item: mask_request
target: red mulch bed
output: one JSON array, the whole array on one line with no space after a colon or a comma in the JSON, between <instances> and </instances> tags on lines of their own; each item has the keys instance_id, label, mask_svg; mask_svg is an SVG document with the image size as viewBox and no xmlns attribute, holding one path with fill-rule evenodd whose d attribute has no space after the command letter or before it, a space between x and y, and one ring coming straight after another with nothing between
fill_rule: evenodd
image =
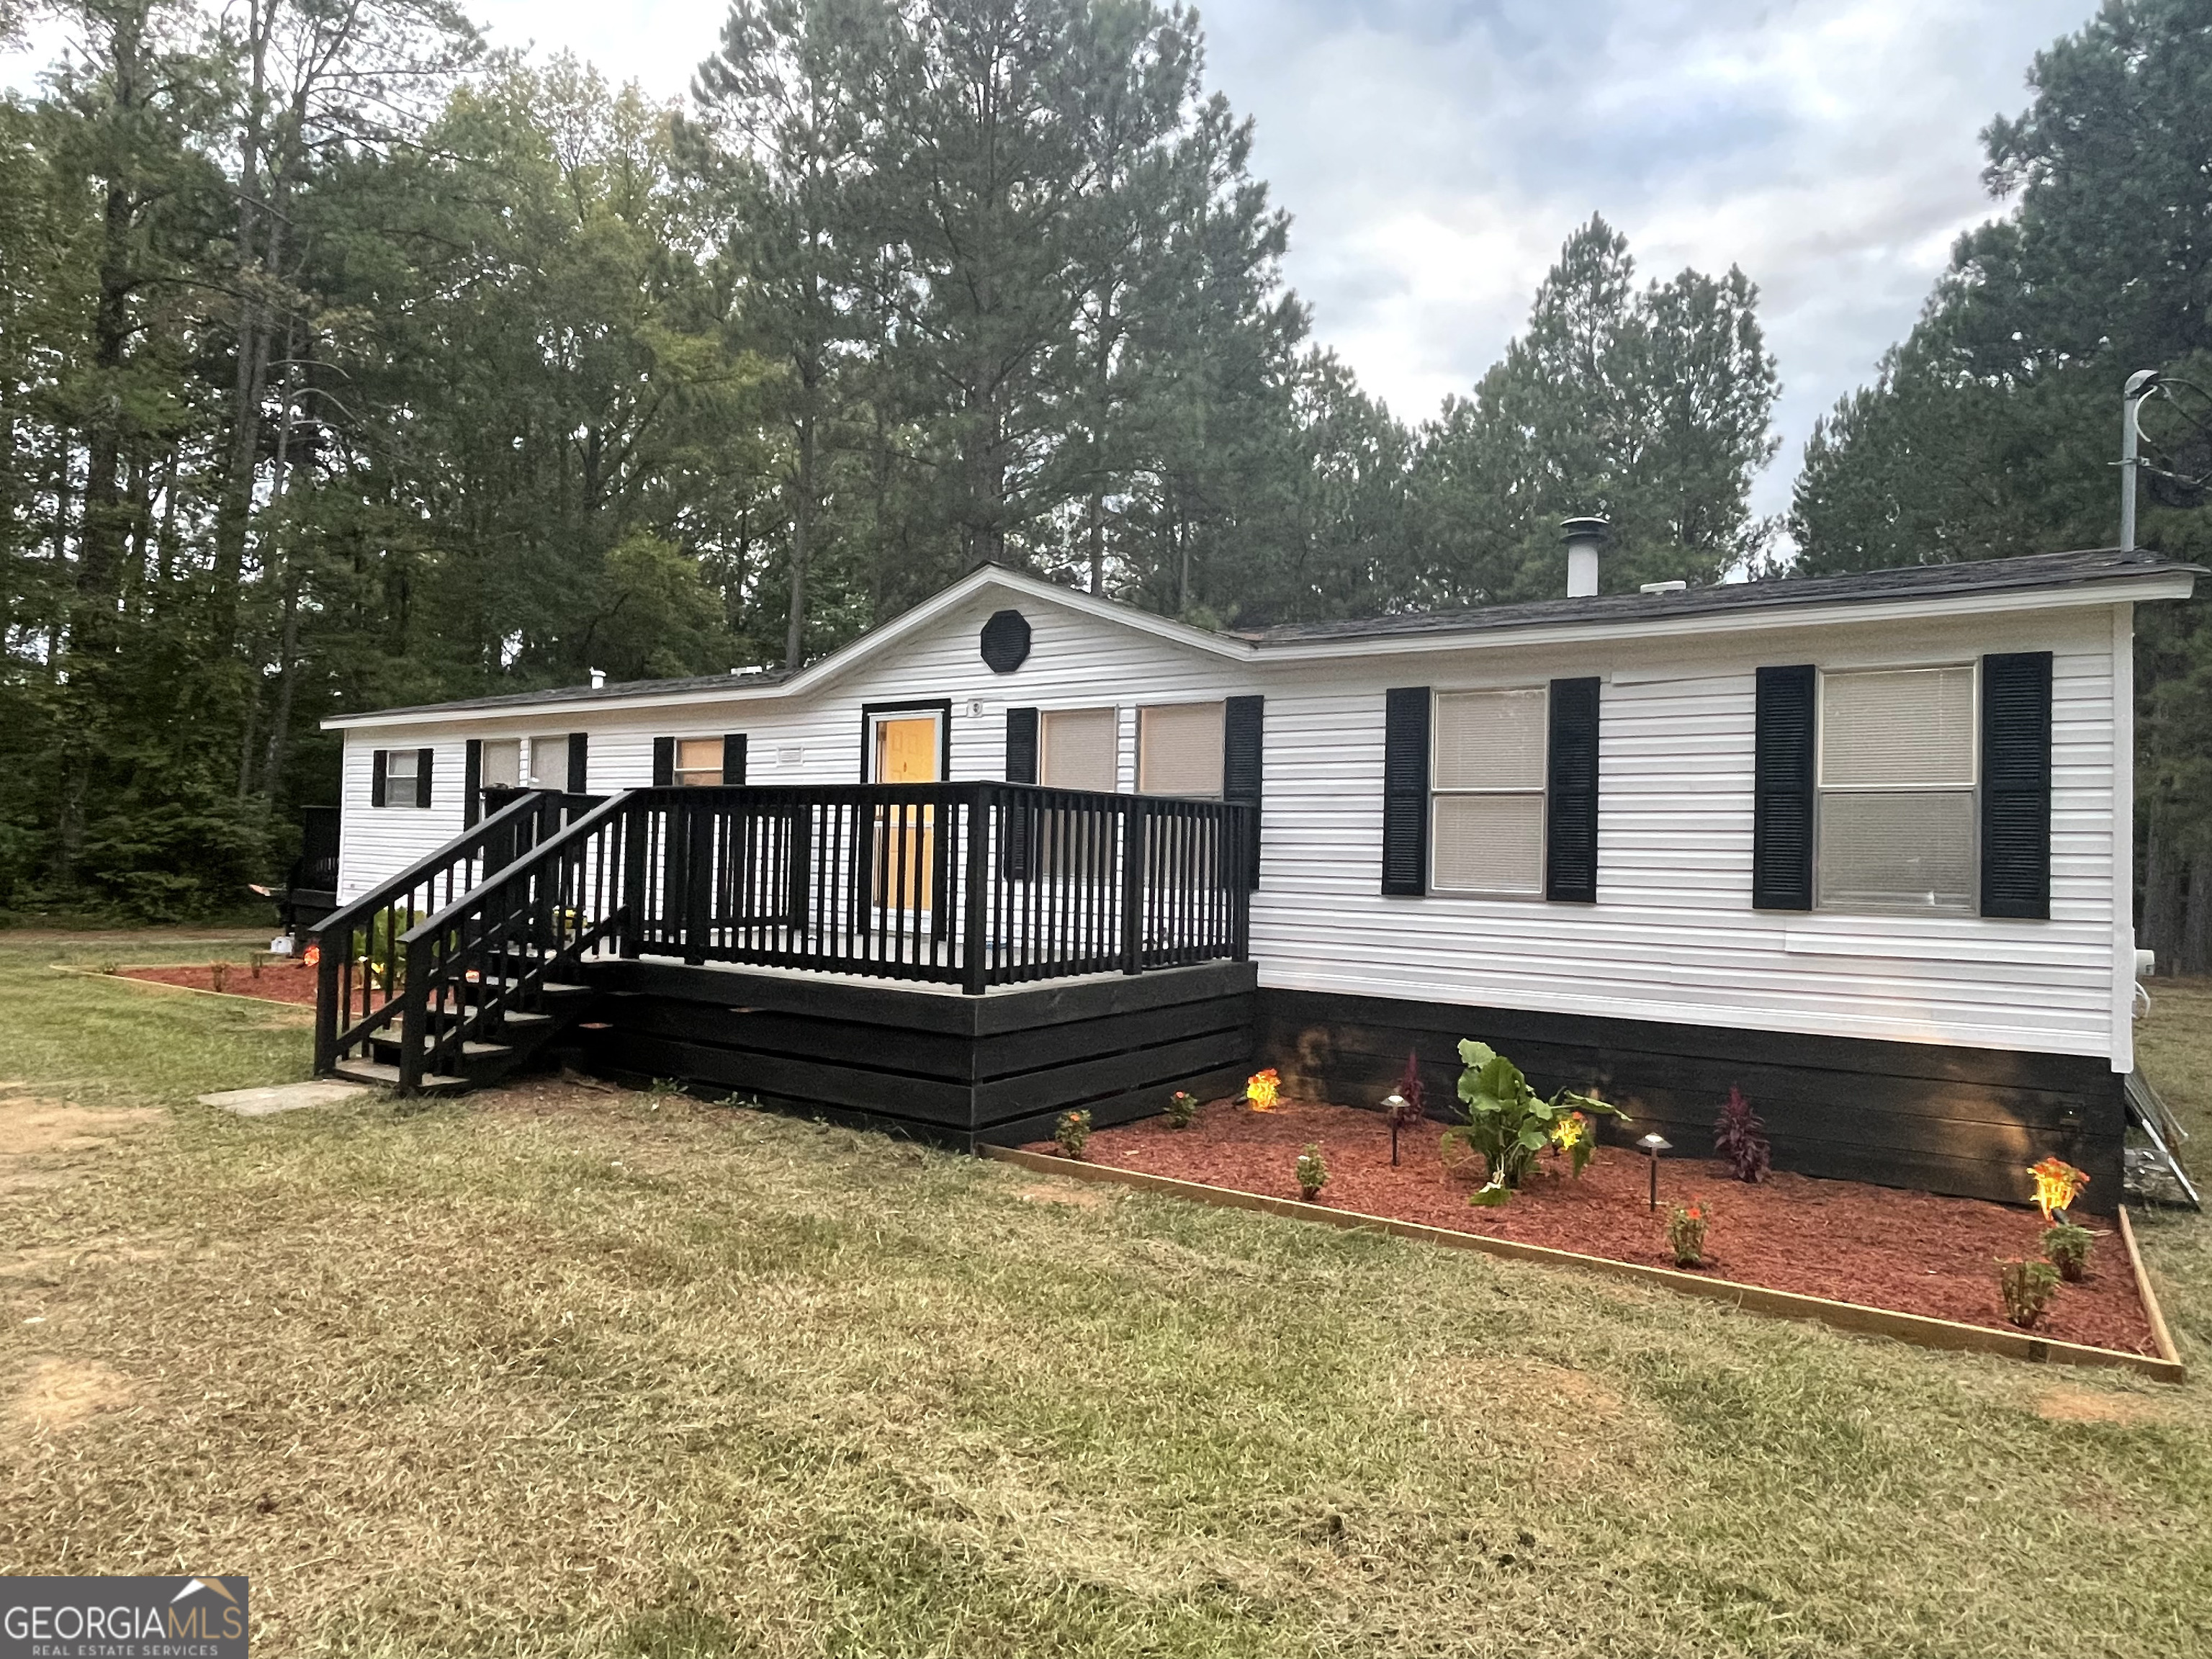
<instances>
[{"instance_id":1,"label":"red mulch bed","mask_svg":"<svg viewBox=\"0 0 2212 1659\"><path fill-rule=\"evenodd\" d=\"M1630 1147L1604 1146L1578 1181L1547 1155L1537 1176L1503 1209L1475 1209L1467 1200L1479 1184L1472 1156L1447 1167L1438 1151L1442 1126L1431 1123L1401 1134L1401 1167L1390 1167L1389 1126L1378 1113L1336 1106L1292 1103L1263 1115L1235 1098L1206 1103L1190 1128L1176 1132L1161 1117L1094 1133L1085 1161L1255 1194L1297 1199L1292 1164L1304 1144L1319 1145L1331 1175L1320 1202L1339 1208L1652 1266L1673 1267L1662 1226L1668 1202L1700 1200L1710 1215L1705 1273L1739 1282L1978 1325L2009 1328L1996 1285L1996 1259L2037 1255L2041 1220L2037 1212L1988 1202L1780 1173L1747 1186L1715 1160L1668 1155L1661 1164L1659 1216L1650 1212L1646 1158ZM2100 1234L2087 1280L2061 1286L2034 1332L2057 1340L2148 1354L2157 1352L2115 1224L2089 1219Z\"/></svg>"},{"instance_id":2,"label":"red mulch bed","mask_svg":"<svg viewBox=\"0 0 2212 1659\"><path fill-rule=\"evenodd\" d=\"M317 969L300 962L264 963L257 972L249 963L224 963L224 980L220 988L214 984L215 964L122 968L116 970L120 976L203 990L221 989L224 994L312 1006L317 1000Z\"/></svg>"}]
</instances>

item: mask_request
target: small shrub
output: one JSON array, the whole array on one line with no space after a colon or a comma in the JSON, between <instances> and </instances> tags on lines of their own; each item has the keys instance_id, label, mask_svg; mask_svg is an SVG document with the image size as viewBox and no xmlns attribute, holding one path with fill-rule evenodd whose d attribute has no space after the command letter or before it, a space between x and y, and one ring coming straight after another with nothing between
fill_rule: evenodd
<instances>
[{"instance_id":1,"label":"small shrub","mask_svg":"<svg viewBox=\"0 0 2212 1659\"><path fill-rule=\"evenodd\" d=\"M1169 1127L1179 1130L1188 1128L1194 1120L1200 1103L1196 1097L1189 1092L1179 1091L1173 1093L1165 1115Z\"/></svg>"},{"instance_id":2,"label":"small shrub","mask_svg":"<svg viewBox=\"0 0 2212 1659\"><path fill-rule=\"evenodd\" d=\"M1740 1089L1733 1085L1715 1126L1715 1148L1717 1156L1728 1164L1739 1181L1755 1184L1771 1170L1771 1146L1764 1132L1765 1127Z\"/></svg>"},{"instance_id":3,"label":"small shrub","mask_svg":"<svg viewBox=\"0 0 2212 1659\"><path fill-rule=\"evenodd\" d=\"M2044 1231L2040 1240L2043 1256L2057 1268L2061 1278L2068 1282L2080 1282L2085 1278L2096 1237L2090 1230L2068 1221L2057 1222Z\"/></svg>"},{"instance_id":4,"label":"small shrub","mask_svg":"<svg viewBox=\"0 0 2212 1659\"><path fill-rule=\"evenodd\" d=\"M1329 1180L1329 1175L1326 1164L1316 1145L1309 1142L1297 1159L1295 1169L1296 1176L1302 1196L1308 1202L1315 1201Z\"/></svg>"},{"instance_id":5,"label":"small shrub","mask_svg":"<svg viewBox=\"0 0 2212 1659\"><path fill-rule=\"evenodd\" d=\"M2013 1260L1998 1262L2000 1291L2008 1318L2015 1325L2023 1328L2033 1327L2045 1310L2060 1279L2059 1270L2046 1261Z\"/></svg>"},{"instance_id":6,"label":"small shrub","mask_svg":"<svg viewBox=\"0 0 2212 1659\"><path fill-rule=\"evenodd\" d=\"M1693 1201L1686 1206L1678 1204L1671 1207L1666 1224L1666 1235L1675 1265L1681 1268L1702 1267L1709 1219L1700 1202Z\"/></svg>"},{"instance_id":7,"label":"small shrub","mask_svg":"<svg viewBox=\"0 0 2212 1659\"><path fill-rule=\"evenodd\" d=\"M210 963L210 986L215 992L221 993L225 991L230 970L230 964L225 962L218 961Z\"/></svg>"},{"instance_id":8,"label":"small shrub","mask_svg":"<svg viewBox=\"0 0 2212 1659\"><path fill-rule=\"evenodd\" d=\"M1391 1133L1392 1164L1395 1168L1399 1163L1398 1140L1401 1132L1421 1122L1426 1116L1425 1089L1419 1073L1417 1054L1409 1053L1406 1066L1394 1089L1396 1103L1385 1109Z\"/></svg>"},{"instance_id":9,"label":"small shrub","mask_svg":"<svg viewBox=\"0 0 2212 1659\"><path fill-rule=\"evenodd\" d=\"M1062 1153L1069 1158L1081 1158L1092 1131L1091 1114L1087 1110L1070 1110L1060 1115L1055 1125L1054 1138Z\"/></svg>"}]
</instances>

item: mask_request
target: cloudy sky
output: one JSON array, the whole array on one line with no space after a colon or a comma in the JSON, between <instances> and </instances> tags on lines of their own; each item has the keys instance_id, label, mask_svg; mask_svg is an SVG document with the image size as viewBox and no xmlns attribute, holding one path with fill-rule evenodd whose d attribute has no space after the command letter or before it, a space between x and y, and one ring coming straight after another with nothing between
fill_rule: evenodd
<instances>
[{"instance_id":1,"label":"cloudy sky","mask_svg":"<svg viewBox=\"0 0 2212 1659\"><path fill-rule=\"evenodd\" d=\"M1784 447L1758 491L1760 510L1780 510L1811 422L1908 328L1956 233L1994 210L1980 186L1978 132L1991 116L2025 106L2024 76L2035 51L2087 21L2094 0L1218 0L1203 7L1211 82L1256 121L1255 169L1295 218L1288 276L1313 307L1316 331L1402 418L1416 422L1477 378L1522 323L1533 290L1568 232L1596 210L1626 233L1646 275L1739 264L1762 288L1762 315L1785 387L1778 416ZM677 97L714 39L720 10L711 0L473 0L495 44L573 50L660 96ZM21 85L30 65L21 58L0 73Z\"/></svg>"}]
</instances>

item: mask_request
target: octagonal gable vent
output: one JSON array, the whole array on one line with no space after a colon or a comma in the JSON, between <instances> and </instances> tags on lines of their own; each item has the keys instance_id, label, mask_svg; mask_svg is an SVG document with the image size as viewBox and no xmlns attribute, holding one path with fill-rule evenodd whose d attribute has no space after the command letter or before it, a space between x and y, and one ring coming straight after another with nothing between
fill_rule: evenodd
<instances>
[{"instance_id":1,"label":"octagonal gable vent","mask_svg":"<svg viewBox=\"0 0 2212 1659\"><path fill-rule=\"evenodd\" d=\"M1030 648L1032 630L1021 612L1009 608L993 613L981 631L981 654L982 659L995 673L1012 673L1025 661Z\"/></svg>"}]
</instances>

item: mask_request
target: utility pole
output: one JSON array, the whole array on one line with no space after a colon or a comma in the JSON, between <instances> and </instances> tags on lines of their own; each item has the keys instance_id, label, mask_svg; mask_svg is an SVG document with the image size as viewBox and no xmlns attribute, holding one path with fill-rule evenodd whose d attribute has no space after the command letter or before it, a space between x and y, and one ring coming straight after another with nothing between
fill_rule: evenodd
<instances>
[{"instance_id":1,"label":"utility pole","mask_svg":"<svg viewBox=\"0 0 2212 1659\"><path fill-rule=\"evenodd\" d=\"M2141 404L2157 389L2160 377L2156 370L2142 370L2130 375L2124 388L2123 418L2121 523L2118 545L2123 551L2135 550L2136 523L2136 476L2141 465L2139 456L2140 433L2138 419Z\"/></svg>"}]
</instances>

